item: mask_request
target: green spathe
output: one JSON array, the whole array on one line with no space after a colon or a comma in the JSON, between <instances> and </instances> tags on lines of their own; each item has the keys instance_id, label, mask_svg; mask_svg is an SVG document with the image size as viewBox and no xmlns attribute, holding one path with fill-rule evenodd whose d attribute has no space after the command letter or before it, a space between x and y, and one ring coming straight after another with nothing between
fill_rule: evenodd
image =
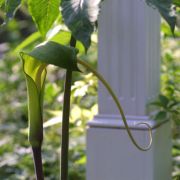
<instances>
[{"instance_id":1,"label":"green spathe","mask_svg":"<svg viewBox=\"0 0 180 180\"><path fill-rule=\"evenodd\" d=\"M32 147L37 147L41 146L43 138L43 116L42 118L43 110L43 103L44 85L46 74L46 64L42 63L39 61L34 59L30 56L26 54L22 53L21 52L21 56L23 63L23 69L25 74L27 87L28 101L28 109L29 129L29 141Z\"/></svg>"},{"instance_id":2,"label":"green spathe","mask_svg":"<svg viewBox=\"0 0 180 180\"><path fill-rule=\"evenodd\" d=\"M47 42L45 43L40 45L36 47L33 51L29 53L21 52L20 54L23 64L23 70L25 74L27 86L28 96L28 106L29 128L29 140L32 147L37 147L41 146L43 138L43 99L45 82L46 74L46 68L48 64L52 64L62 68L69 69L73 71L79 71L76 62L76 56L78 51L74 48L64 46L54 42Z\"/></svg>"}]
</instances>

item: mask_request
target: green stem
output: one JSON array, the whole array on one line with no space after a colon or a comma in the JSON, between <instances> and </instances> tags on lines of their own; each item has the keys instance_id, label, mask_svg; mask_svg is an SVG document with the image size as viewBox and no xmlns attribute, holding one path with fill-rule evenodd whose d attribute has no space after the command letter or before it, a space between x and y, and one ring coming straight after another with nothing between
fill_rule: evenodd
<instances>
[{"instance_id":1,"label":"green stem","mask_svg":"<svg viewBox=\"0 0 180 180\"><path fill-rule=\"evenodd\" d=\"M85 67L89 70L101 81L108 91L112 97L118 108L119 112L120 113L125 126L128 134L132 142L138 149L142 151L146 151L150 149L152 144L152 132L151 128L149 124L142 122L144 123L139 123L136 125L146 125L148 127L149 133L150 141L147 147L144 148L137 144L137 143L132 134L130 129L129 128L126 118L120 103L118 99L110 86L107 82L102 76L101 74L100 74L95 70L87 63L86 62L79 59L78 58L77 62Z\"/></svg>"},{"instance_id":2,"label":"green stem","mask_svg":"<svg viewBox=\"0 0 180 180\"><path fill-rule=\"evenodd\" d=\"M67 180L68 178L68 157L69 139L69 122L70 106L70 102L71 88L72 72L71 70L67 70L66 75L65 87L64 98L63 114L62 127L62 138L61 155L61 180Z\"/></svg>"},{"instance_id":3,"label":"green stem","mask_svg":"<svg viewBox=\"0 0 180 180\"><path fill-rule=\"evenodd\" d=\"M41 148L42 147L32 147L33 156L34 162L35 171L36 175L36 179L39 180L44 180L43 170L42 165Z\"/></svg>"},{"instance_id":4,"label":"green stem","mask_svg":"<svg viewBox=\"0 0 180 180\"><path fill-rule=\"evenodd\" d=\"M65 85L64 98L63 110L62 127L62 138L61 155L61 180L68 180L68 158L69 140L69 124L70 106L70 102L71 90L72 74L72 70L67 70L66 75ZM75 47L76 43L76 41L71 35L70 46Z\"/></svg>"}]
</instances>

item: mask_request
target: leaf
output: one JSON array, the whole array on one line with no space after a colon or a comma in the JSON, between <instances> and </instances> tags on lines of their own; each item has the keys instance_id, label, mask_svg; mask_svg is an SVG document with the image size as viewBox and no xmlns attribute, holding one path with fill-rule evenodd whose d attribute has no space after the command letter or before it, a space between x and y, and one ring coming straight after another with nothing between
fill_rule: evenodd
<instances>
[{"instance_id":1,"label":"leaf","mask_svg":"<svg viewBox=\"0 0 180 180\"><path fill-rule=\"evenodd\" d=\"M173 4L177 6L178 7L180 7L180 1L178 0L173 0Z\"/></svg>"},{"instance_id":2,"label":"leaf","mask_svg":"<svg viewBox=\"0 0 180 180\"><path fill-rule=\"evenodd\" d=\"M153 106L162 107L162 103L158 101L153 102L149 103L149 105Z\"/></svg>"},{"instance_id":3,"label":"leaf","mask_svg":"<svg viewBox=\"0 0 180 180\"><path fill-rule=\"evenodd\" d=\"M165 111L160 111L160 113L159 111L155 117L155 120L160 120L158 121L165 120L167 119L167 112Z\"/></svg>"},{"instance_id":4,"label":"leaf","mask_svg":"<svg viewBox=\"0 0 180 180\"><path fill-rule=\"evenodd\" d=\"M62 30L50 39L51 41L59 43L65 45L69 45L69 44L71 37L71 33L68 31L62 31ZM84 54L85 52L85 50L81 42L79 41L76 42L76 47L79 51L80 54Z\"/></svg>"},{"instance_id":5,"label":"leaf","mask_svg":"<svg viewBox=\"0 0 180 180\"><path fill-rule=\"evenodd\" d=\"M169 102L169 99L165 96L163 95L159 95L159 99L163 107L166 108Z\"/></svg>"},{"instance_id":6,"label":"leaf","mask_svg":"<svg viewBox=\"0 0 180 180\"><path fill-rule=\"evenodd\" d=\"M172 0L146 0L147 4L151 5L152 6L157 8L164 19L166 20L170 27L172 32L174 32L175 27L176 23L176 20L175 11L172 7Z\"/></svg>"},{"instance_id":7,"label":"leaf","mask_svg":"<svg viewBox=\"0 0 180 180\"><path fill-rule=\"evenodd\" d=\"M65 45L69 45L69 44L71 37L71 33L68 31L60 31L60 32L56 34L56 35L51 38L51 41L59 43Z\"/></svg>"},{"instance_id":8,"label":"leaf","mask_svg":"<svg viewBox=\"0 0 180 180\"><path fill-rule=\"evenodd\" d=\"M6 0L5 3L6 18L9 19L13 17L17 9L21 3L21 0Z\"/></svg>"},{"instance_id":9,"label":"leaf","mask_svg":"<svg viewBox=\"0 0 180 180\"><path fill-rule=\"evenodd\" d=\"M171 109L175 108L180 107L180 102L176 101L174 101L168 104L168 108Z\"/></svg>"},{"instance_id":10,"label":"leaf","mask_svg":"<svg viewBox=\"0 0 180 180\"><path fill-rule=\"evenodd\" d=\"M30 143L33 147L40 146L42 142L43 136L43 98L45 82L46 72L46 68L48 64L52 64L63 68L79 71L78 70L76 62L76 58L77 50L73 48L61 45L54 42L47 42L46 44L42 44L35 48L32 52L28 53L22 52L20 54L23 64L23 70L25 74L27 84L28 98L28 106L29 128L29 139Z\"/></svg>"},{"instance_id":11,"label":"leaf","mask_svg":"<svg viewBox=\"0 0 180 180\"><path fill-rule=\"evenodd\" d=\"M87 51L91 43L91 34L93 33L97 19L98 19L99 9L101 0L62 0L62 5L61 3L62 11L62 16L63 14L64 21L67 26L71 31L73 35L77 40L81 41Z\"/></svg>"},{"instance_id":12,"label":"leaf","mask_svg":"<svg viewBox=\"0 0 180 180\"><path fill-rule=\"evenodd\" d=\"M76 56L78 52L78 50L72 47L65 46L51 41L44 43L37 46L32 52L28 53L28 55L42 62L47 64L51 64L59 67L67 69L71 69L73 71L79 71L78 66L77 68Z\"/></svg>"},{"instance_id":13,"label":"leaf","mask_svg":"<svg viewBox=\"0 0 180 180\"><path fill-rule=\"evenodd\" d=\"M58 16L59 14L59 10L60 0L28 0L28 4L30 13L40 32L45 38L46 34L48 31L52 26L54 22Z\"/></svg>"},{"instance_id":14,"label":"leaf","mask_svg":"<svg viewBox=\"0 0 180 180\"><path fill-rule=\"evenodd\" d=\"M15 52L17 53L18 52L24 49L32 44L34 44L34 42L35 42L41 38L41 34L39 32L35 32L29 36L22 42L18 45L14 51Z\"/></svg>"}]
</instances>

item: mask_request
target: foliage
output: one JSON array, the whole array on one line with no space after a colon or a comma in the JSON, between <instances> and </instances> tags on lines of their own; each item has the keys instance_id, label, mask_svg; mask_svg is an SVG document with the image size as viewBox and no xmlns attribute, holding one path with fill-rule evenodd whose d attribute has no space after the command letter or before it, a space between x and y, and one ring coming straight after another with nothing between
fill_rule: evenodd
<instances>
[{"instance_id":1,"label":"foliage","mask_svg":"<svg viewBox=\"0 0 180 180\"><path fill-rule=\"evenodd\" d=\"M82 42L86 50L90 47L91 41L91 34L93 33L95 25L97 22L99 12L99 8L101 0L62 0L62 15L67 26L71 31L74 37Z\"/></svg>"},{"instance_id":2,"label":"foliage","mask_svg":"<svg viewBox=\"0 0 180 180\"><path fill-rule=\"evenodd\" d=\"M24 79L22 74L19 70L19 63L15 58L14 53L11 59L7 55L5 63L1 63L2 71L0 72L4 75L0 78L1 84L9 88L1 95L8 97L1 102L1 113L5 114L6 118L2 119L6 122L1 122L0 136L2 140L0 149L1 153L1 157L0 161L1 166L0 179L27 179L30 177L34 178L32 158L30 154L31 150L27 141L27 118L25 90L25 82L21 79ZM69 166L70 170L69 175L70 180L78 179L83 180L85 179L85 167L84 165L86 161L85 152L85 136L84 138L86 121L92 118L97 111L97 106L95 103L97 100L97 80L91 74L87 74L85 77L79 76L79 73L75 73L74 79L75 83L72 88L72 109L70 125L70 139ZM49 66L50 73L47 76L47 85L45 89L44 117L45 123L45 139L43 147L43 161L45 176L49 179L59 179L59 167L60 145L60 133L62 109L63 83L64 71ZM8 78L8 82L4 85L3 80L3 76L7 74L5 73L12 74L12 78ZM92 58L92 52L94 56L95 47L88 53ZM12 83L12 79L17 79L17 80ZM2 104L6 102L6 107ZM20 76L21 80L16 77ZM16 85L16 87L12 87L12 85ZM87 88L83 88L85 84ZM14 73L15 69L17 73Z\"/></svg>"},{"instance_id":3,"label":"foliage","mask_svg":"<svg viewBox=\"0 0 180 180\"><path fill-rule=\"evenodd\" d=\"M91 0L89 4L87 0L82 1L76 0L62 0L62 12L63 18L65 23L72 32L72 35L83 44L86 50L90 47L90 41L92 32L93 33L96 23L99 11L99 5L100 1L95 1ZM45 0L36 2L36 4L33 3L36 1L30 0L28 2L28 7L32 17L37 26L38 29L41 34L43 39L48 38L48 34L52 29L53 24L55 28L56 23L61 22L61 15L59 11L59 1L54 1L51 7L50 5L50 1ZM176 22L176 18L171 12L171 0L163 1L159 1L147 0L147 2L156 7L169 24L173 32ZM5 8L6 15L5 19L11 18L15 13L19 5L20 1L6 1L5 5L2 0L0 4L3 10ZM159 96L159 102L163 105L163 109L160 113L159 117L165 117L164 115L168 110L168 113L172 113L171 107L175 108L173 104L173 107L171 102L169 106L169 98L164 95ZM32 87L34 84L34 89L42 90L37 88L36 80L32 78L27 80ZM39 36L34 36L37 38L30 38L29 36L29 40L33 46L35 41L41 41ZM32 57L26 55L26 58L22 58L24 59L24 69L27 76L27 71L25 63L27 58L29 66L29 59L32 59ZM42 65L43 69L46 65L46 64L40 64L36 62L31 64L32 68L35 63L36 68ZM63 60L63 64L68 59L70 59L65 56L60 56ZM40 60L47 60L46 58L40 59L41 55L37 53L38 57L34 58ZM27 47L29 45L26 41L19 49L23 47ZM75 178L80 178L78 174L74 174ZM73 57L73 50L68 54ZM175 5L179 6L177 2L173 1ZM50 60L48 57L48 62L47 64L51 64ZM39 102L35 103L38 105L38 103L42 106L41 101ZM80 164L85 161L81 159ZM38 47L34 50L38 52ZM46 124L46 127L48 123L53 123L48 121ZM40 48L44 48L46 46L41 46ZM66 47L68 50L72 48ZM56 90L52 91L56 94ZM32 84L32 79L35 80ZM26 4L24 0L22 2ZM64 60L62 57L66 57ZM36 94L38 98L40 97ZM25 57L25 54L22 55ZM51 101L51 98L48 99ZM67 30L64 32L68 32ZM40 86L42 85L40 82ZM36 127L32 128L35 129ZM157 117L158 120L158 114Z\"/></svg>"},{"instance_id":4,"label":"foliage","mask_svg":"<svg viewBox=\"0 0 180 180\"><path fill-rule=\"evenodd\" d=\"M180 137L180 70L180 60L179 62L180 56L180 50L179 52L180 42L177 40L172 39L174 38L164 38L162 45L162 53L163 57L162 59L161 74L162 72L161 79L161 90L162 94L166 97L168 101L167 104L168 107L167 114L171 120L172 124L173 145L173 147L174 147L172 151L173 157L173 177L180 176L180 172L179 159L180 155L179 153L180 145L179 141Z\"/></svg>"},{"instance_id":5,"label":"foliage","mask_svg":"<svg viewBox=\"0 0 180 180\"><path fill-rule=\"evenodd\" d=\"M14 51L10 51L2 57L1 55L0 66L0 108L0 124L1 122L0 131L0 179L30 179L34 179L33 165L30 148L27 139L27 118L26 91L24 77L22 71L21 62L17 58L17 53ZM72 180L76 179L83 180L85 179L85 164L86 160L85 143L85 133L86 121L93 118L93 115L97 113L97 79L90 74L82 76L78 73L74 73L72 91L72 107L70 123L70 134L69 171L69 179ZM44 134L45 138L43 146L43 163L45 175L48 179L59 179L59 167L61 127L61 123L63 88L64 71L50 66L45 88L44 105L44 127L45 125ZM25 29L25 25L30 26L29 31L35 30L29 19L24 25L24 20L13 20L9 22L8 27L4 26L0 34L7 32L5 39L6 39L6 48L16 49L17 45L24 38L21 29L23 23ZM97 48L93 42L93 45L86 56L82 55L91 65L96 66L96 58L97 54L95 53ZM25 46L26 51L30 51L33 46L41 42L40 38L35 38L36 40L30 43L29 46ZM17 35L18 33L18 40L14 40L13 32ZM13 22L13 31L9 28L12 28L12 24Z\"/></svg>"},{"instance_id":6,"label":"foliage","mask_svg":"<svg viewBox=\"0 0 180 180\"><path fill-rule=\"evenodd\" d=\"M33 19L35 22L39 30L43 36L44 38L46 35L46 34L48 31L52 26L54 22L57 18L59 14L59 8L60 0L52 0L54 1L46 0L29 0L28 3L29 10L31 15L32 15Z\"/></svg>"},{"instance_id":7,"label":"foliage","mask_svg":"<svg viewBox=\"0 0 180 180\"><path fill-rule=\"evenodd\" d=\"M180 67L180 63L179 61L180 57L180 53L179 49L180 43L177 39L174 39L169 31L167 31L168 27L163 21L161 28L162 26L161 36L162 34L162 44L161 42L162 48L161 70L161 93L156 101L155 101L149 104L156 109L155 113L152 118L158 121L167 120L171 119L172 125L173 147L172 151L173 159L173 176L175 180L177 178L175 177L180 175L180 169L179 162L180 152L179 154L180 145L179 141L180 137L180 86L180 70L179 72ZM176 35L180 32L176 31L175 33Z\"/></svg>"}]
</instances>

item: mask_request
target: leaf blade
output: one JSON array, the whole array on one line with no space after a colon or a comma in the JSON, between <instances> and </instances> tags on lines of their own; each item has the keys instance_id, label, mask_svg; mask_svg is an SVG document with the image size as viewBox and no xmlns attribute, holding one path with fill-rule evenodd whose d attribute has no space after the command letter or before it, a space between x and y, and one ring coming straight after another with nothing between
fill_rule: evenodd
<instances>
[{"instance_id":1,"label":"leaf blade","mask_svg":"<svg viewBox=\"0 0 180 180\"><path fill-rule=\"evenodd\" d=\"M73 71L79 71L78 67L77 66L76 58L78 51L77 49L59 44L51 41L44 43L37 46L32 52L28 53L28 55L42 62L47 64L51 64L59 67L67 69L71 69Z\"/></svg>"},{"instance_id":2,"label":"leaf blade","mask_svg":"<svg viewBox=\"0 0 180 180\"><path fill-rule=\"evenodd\" d=\"M147 4L152 6L158 9L158 10L161 15L166 21L169 25L171 29L171 30L174 34L174 31L176 23L176 18L175 11L172 7L173 1L171 0L146 0Z\"/></svg>"},{"instance_id":3,"label":"leaf blade","mask_svg":"<svg viewBox=\"0 0 180 180\"><path fill-rule=\"evenodd\" d=\"M99 12L99 8L101 0L63 0L61 4L62 10L62 15L64 19L65 23L70 30L71 30L72 34L77 40L81 41L87 51L91 43L91 34L93 33L98 17Z\"/></svg>"},{"instance_id":4,"label":"leaf blade","mask_svg":"<svg viewBox=\"0 0 180 180\"><path fill-rule=\"evenodd\" d=\"M15 48L14 52L18 53L19 52L29 46L34 43L38 40L41 39L41 34L39 32L35 32L29 36L24 40Z\"/></svg>"},{"instance_id":5,"label":"leaf blade","mask_svg":"<svg viewBox=\"0 0 180 180\"><path fill-rule=\"evenodd\" d=\"M48 0L39 0L33 1L35 0L29 0L28 3L30 14L32 15L33 19L37 26L41 34L45 37L46 34L50 28L51 28L59 13L59 10L60 0L52 0L54 1Z\"/></svg>"}]
</instances>

